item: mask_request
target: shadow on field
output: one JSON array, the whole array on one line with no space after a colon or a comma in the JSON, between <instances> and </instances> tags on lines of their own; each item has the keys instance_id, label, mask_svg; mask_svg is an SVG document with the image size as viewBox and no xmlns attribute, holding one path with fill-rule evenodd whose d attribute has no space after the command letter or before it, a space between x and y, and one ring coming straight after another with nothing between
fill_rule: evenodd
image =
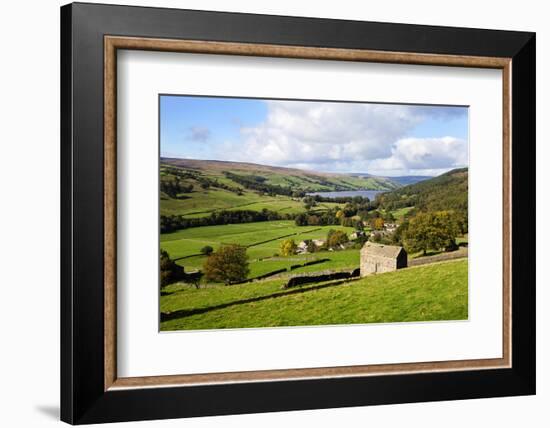
<instances>
[{"instance_id":1,"label":"shadow on field","mask_svg":"<svg viewBox=\"0 0 550 428\"><path fill-rule=\"evenodd\" d=\"M361 278L359 278L340 280L306 288L300 288L293 290L277 292L269 295L256 297L229 302L213 306L202 308L180 310L168 313L161 312L161 322L209 312L211 311L223 309L234 306L251 303L297 294L318 290L343 284L355 281Z\"/></svg>"}]
</instances>

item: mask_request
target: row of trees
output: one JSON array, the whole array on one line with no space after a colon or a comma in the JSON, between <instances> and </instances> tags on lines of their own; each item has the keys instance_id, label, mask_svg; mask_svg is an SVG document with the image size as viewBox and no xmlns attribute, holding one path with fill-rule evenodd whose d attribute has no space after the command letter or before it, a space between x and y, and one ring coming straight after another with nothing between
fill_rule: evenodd
<instances>
[{"instance_id":1,"label":"row of trees","mask_svg":"<svg viewBox=\"0 0 550 428\"><path fill-rule=\"evenodd\" d=\"M315 226L338 225L349 227L353 227L358 230L363 230L363 221L367 220L371 223L371 227L375 229L381 229L384 223L383 219L387 217L389 222L394 220L392 216L388 217L382 215L376 211L363 216L357 215L347 216L344 210L334 208L330 208L325 211L319 212L305 212L297 214L287 213L282 213L264 208L260 211L250 210L225 210L215 211L204 217L189 218L179 215L160 215L160 227L161 233L166 233L182 229L214 225L235 224L266 221L287 220L294 220L297 226Z\"/></svg>"},{"instance_id":2,"label":"row of trees","mask_svg":"<svg viewBox=\"0 0 550 428\"><path fill-rule=\"evenodd\" d=\"M317 202L333 203L344 204L350 203L351 204L361 205L370 204L370 200L368 197L358 196L349 196L331 197L327 197L320 195L309 195Z\"/></svg>"},{"instance_id":3,"label":"row of trees","mask_svg":"<svg viewBox=\"0 0 550 428\"><path fill-rule=\"evenodd\" d=\"M368 222L372 229L381 230L386 222L390 223L395 221L394 216L390 213L381 213L377 210L369 211L346 210L346 206L342 209L332 208L322 212L308 212L297 214L294 219L297 226L311 226L340 225L348 227L352 227L358 230L364 230L364 222Z\"/></svg>"},{"instance_id":4,"label":"row of trees","mask_svg":"<svg viewBox=\"0 0 550 428\"><path fill-rule=\"evenodd\" d=\"M314 212L310 211L297 214L283 213L266 209L265 208L260 211L248 210L227 210L215 211L206 217L189 218L179 215L161 215L160 220L160 227L161 233L166 233L181 229L213 225L234 224L266 221L285 220L294 220L297 226L313 226L342 225L348 227L353 227L359 230L363 230L363 219L371 219L382 217L377 211L373 214L365 213L365 216L356 216L357 210L346 210L345 206L344 209L330 208L325 211L319 212Z\"/></svg>"},{"instance_id":5,"label":"row of trees","mask_svg":"<svg viewBox=\"0 0 550 428\"><path fill-rule=\"evenodd\" d=\"M329 209L322 212L306 212L297 214L294 219L297 226L313 226L336 225L340 223L336 215L337 209Z\"/></svg>"},{"instance_id":6,"label":"row of trees","mask_svg":"<svg viewBox=\"0 0 550 428\"><path fill-rule=\"evenodd\" d=\"M209 215L204 217L188 218L178 215L161 215L160 220L160 229L161 233L166 233L181 229L185 229L195 227L230 224L248 223L255 222L281 220L291 220L294 216L290 214L281 214L275 211L264 209L260 211L248 210L237 210L231 211L227 210L215 211Z\"/></svg>"}]
</instances>

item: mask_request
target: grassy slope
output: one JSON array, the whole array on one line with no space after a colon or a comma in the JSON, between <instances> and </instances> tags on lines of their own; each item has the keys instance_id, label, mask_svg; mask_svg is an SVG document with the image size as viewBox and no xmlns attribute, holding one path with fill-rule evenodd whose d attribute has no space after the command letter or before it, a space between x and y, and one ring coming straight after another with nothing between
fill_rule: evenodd
<instances>
[{"instance_id":1,"label":"grassy slope","mask_svg":"<svg viewBox=\"0 0 550 428\"><path fill-rule=\"evenodd\" d=\"M391 190L400 186L389 178L383 177L369 176L361 177L353 175L320 172L247 163L200 160L161 158L161 164L199 171L204 174L223 177L223 172L228 171L238 174L263 176L267 179L266 183L286 186L291 185L297 188L311 188L318 191L326 190L332 191L336 185L347 187L351 190L355 189L384 190Z\"/></svg>"},{"instance_id":2,"label":"grassy slope","mask_svg":"<svg viewBox=\"0 0 550 428\"><path fill-rule=\"evenodd\" d=\"M387 208L388 205L397 204L401 207L406 205L413 206L422 211L453 210L467 212L468 206L468 168L460 168L448 172L439 176L414 184L402 187L393 191L380 195L379 198L382 208Z\"/></svg>"},{"instance_id":3,"label":"grassy slope","mask_svg":"<svg viewBox=\"0 0 550 428\"><path fill-rule=\"evenodd\" d=\"M394 217L397 223L402 223L406 214L415 208L413 207L403 207L405 208L400 208L390 211L391 213ZM380 212L385 213L386 211L387 210L381 209L379 209Z\"/></svg>"},{"instance_id":4,"label":"grassy slope","mask_svg":"<svg viewBox=\"0 0 550 428\"><path fill-rule=\"evenodd\" d=\"M294 190L315 191L332 191L337 189L350 190L368 189L373 190L391 190L397 188L397 184L388 179L379 177L359 177L337 174L330 174L252 164L162 158L160 164L179 168L183 171L190 171L201 176L242 191L241 195L226 189L214 187L207 190L202 189L199 182L192 178L187 178L181 181L187 185L191 183L194 187L193 191L184 195L184 199L173 199L165 195L162 196L160 209L162 215L184 215L189 217L206 216L215 210L228 209L248 209L260 211L264 208L283 213L296 213L305 211L302 202L286 196L262 196L227 178L223 172L231 172L238 175L252 175L264 177L267 184L290 187ZM161 180L173 180L174 177L161 166ZM325 209L330 205L337 204L321 204L317 210Z\"/></svg>"},{"instance_id":5,"label":"grassy slope","mask_svg":"<svg viewBox=\"0 0 550 428\"><path fill-rule=\"evenodd\" d=\"M283 280L267 281L226 287L222 286L196 290L187 286L173 285L166 289L167 294L161 297L161 311L165 313L175 313L173 319L161 323L161 330L242 328L312 325L451 320L462 320L468 318L468 260L459 260L405 269L399 271L371 276L347 284L316 289L317 284L303 288L304 292L296 293L292 290L280 291ZM257 297L268 297L256 302L240 303L221 309L211 309L215 306ZM184 316L175 311L211 308L203 313ZM275 293L284 295L268 298Z\"/></svg>"},{"instance_id":6,"label":"grassy slope","mask_svg":"<svg viewBox=\"0 0 550 428\"><path fill-rule=\"evenodd\" d=\"M161 199L160 210L162 215L183 215L186 217L194 217L207 216L214 211L219 210L251 210L260 211L264 208L283 213L296 213L304 211L303 203L284 196L262 196L250 191L243 191L242 196L226 190L213 188L208 190L197 190L185 195L189 199L174 199L164 196Z\"/></svg>"}]
</instances>

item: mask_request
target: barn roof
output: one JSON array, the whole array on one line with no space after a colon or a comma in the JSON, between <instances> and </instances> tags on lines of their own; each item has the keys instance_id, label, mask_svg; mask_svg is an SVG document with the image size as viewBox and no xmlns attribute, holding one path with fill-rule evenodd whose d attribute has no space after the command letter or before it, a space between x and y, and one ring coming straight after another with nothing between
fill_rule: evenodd
<instances>
[{"instance_id":1,"label":"barn roof","mask_svg":"<svg viewBox=\"0 0 550 428\"><path fill-rule=\"evenodd\" d=\"M369 241L365 243L360 252L370 255L374 255L389 258L396 258L402 250L404 251L403 247L397 246L386 245L374 243Z\"/></svg>"}]
</instances>

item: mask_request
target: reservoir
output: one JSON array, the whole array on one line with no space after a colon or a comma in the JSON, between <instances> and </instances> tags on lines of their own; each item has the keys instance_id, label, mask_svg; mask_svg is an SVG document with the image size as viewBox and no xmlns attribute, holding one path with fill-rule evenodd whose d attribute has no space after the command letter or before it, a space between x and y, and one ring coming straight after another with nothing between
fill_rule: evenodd
<instances>
[{"instance_id":1,"label":"reservoir","mask_svg":"<svg viewBox=\"0 0 550 428\"><path fill-rule=\"evenodd\" d=\"M369 198L370 201L374 200L377 194L385 192L384 191L374 190L357 190L353 191L340 191L318 192L308 193L308 195L314 195L312 196L318 195L324 197L330 198L347 197L351 197L360 196Z\"/></svg>"}]
</instances>

